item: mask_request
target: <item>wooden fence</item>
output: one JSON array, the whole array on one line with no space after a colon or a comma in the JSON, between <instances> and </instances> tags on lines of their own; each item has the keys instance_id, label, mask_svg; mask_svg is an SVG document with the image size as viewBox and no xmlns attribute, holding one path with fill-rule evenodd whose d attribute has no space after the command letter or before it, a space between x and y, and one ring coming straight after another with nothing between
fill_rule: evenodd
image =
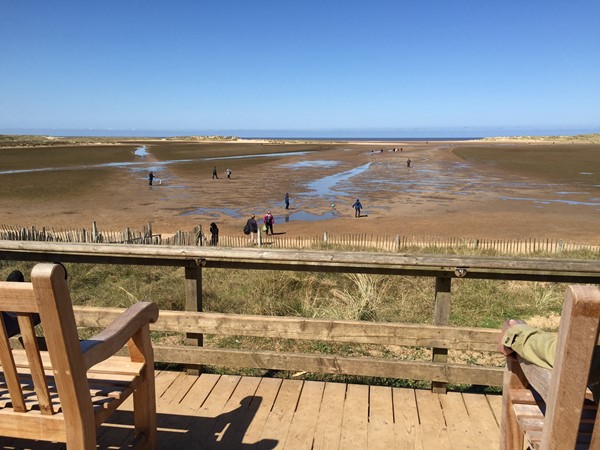
<instances>
[{"instance_id":1,"label":"wooden fence","mask_svg":"<svg viewBox=\"0 0 600 450\"><path fill-rule=\"evenodd\" d=\"M344 343L385 347L389 353L392 347L433 348L455 351L481 352L487 354L497 354L497 330L489 329L416 324L385 323L314 319L310 318L172 311L161 311L158 321L150 327L154 331L183 334L187 332L209 335L312 341L330 343ZM154 354L157 362L242 368L281 370L305 373L318 373L431 381L439 383L454 383L498 386L502 385L503 367L449 362L443 360L434 361L378 357L367 355L356 356L332 355L309 352L278 351L220 347L197 347L154 343ZM78 327L105 328L124 310L113 308L83 307L74 307Z\"/></svg>"},{"instance_id":2,"label":"wooden fence","mask_svg":"<svg viewBox=\"0 0 600 450\"><path fill-rule=\"evenodd\" d=\"M170 347L157 348L158 361L192 364L208 364L309 371L430 380L436 392L444 392L446 382L485 384L497 384L500 379L499 369L487 366L480 368L468 364L458 367L448 362L448 350L493 351L495 331L449 327L452 278L470 279L545 281L565 283L600 283L600 261L596 259L519 258L495 256L417 255L365 252L272 249L268 248L231 248L112 244L28 242L0 241L0 261L38 261L74 263L173 266L184 267L183 283L186 297L186 312L161 312L161 322L156 330L185 333L189 347L174 348ZM431 300L434 307L432 327L421 324L395 324L314 320L305 318L226 315L203 312L203 271L214 269L299 271L379 274L393 276L411 276L430 277L435 280L435 292ZM245 351L203 348L203 333L213 334L325 340L329 342L344 342L426 347L431 348L431 360L407 362L359 361L355 358L334 356ZM92 313L88 327L108 318L110 310L102 308Z\"/></svg>"},{"instance_id":3,"label":"wooden fence","mask_svg":"<svg viewBox=\"0 0 600 450\"><path fill-rule=\"evenodd\" d=\"M581 244L558 239L532 238L504 239L488 239L453 237L358 234L345 234L335 235L325 232L321 235L288 237L284 235L264 236L259 229L258 242L252 244L246 235L220 235L217 246L233 248L254 246L283 249L315 249L335 246L355 250L375 250L389 252L404 252L430 248L465 250L491 251L502 255L524 255L540 253L556 254L569 251L588 251L600 254L600 245ZM64 230L15 227L0 224L0 240L9 240L51 242L132 244L141 244L179 246L212 246L210 236L200 226L191 231L179 231L169 236L154 233L150 224L141 230L126 229L121 231L99 231L94 221L91 229Z\"/></svg>"}]
</instances>

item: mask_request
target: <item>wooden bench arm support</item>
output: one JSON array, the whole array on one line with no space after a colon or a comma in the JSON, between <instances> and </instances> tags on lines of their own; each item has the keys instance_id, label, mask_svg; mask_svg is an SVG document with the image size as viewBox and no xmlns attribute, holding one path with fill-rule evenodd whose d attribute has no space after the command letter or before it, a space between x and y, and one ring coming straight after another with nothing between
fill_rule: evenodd
<instances>
[{"instance_id":1,"label":"wooden bench arm support","mask_svg":"<svg viewBox=\"0 0 600 450\"><path fill-rule=\"evenodd\" d=\"M99 333L87 340L82 341L80 345L83 355L85 367L89 368L113 355L122 348L141 330L148 327L150 323L155 323L158 318L158 308L156 304L148 302L139 302L130 307L112 322L109 326Z\"/></svg>"}]
</instances>

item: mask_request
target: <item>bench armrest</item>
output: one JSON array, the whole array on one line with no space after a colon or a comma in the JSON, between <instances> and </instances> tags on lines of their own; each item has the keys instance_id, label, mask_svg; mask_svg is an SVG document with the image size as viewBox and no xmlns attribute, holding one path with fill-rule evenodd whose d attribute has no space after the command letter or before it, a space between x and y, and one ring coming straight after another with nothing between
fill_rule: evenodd
<instances>
[{"instance_id":1,"label":"bench armrest","mask_svg":"<svg viewBox=\"0 0 600 450\"><path fill-rule=\"evenodd\" d=\"M158 318L158 308L155 303L147 302L139 302L130 307L119 316L105 329L89 339L80 342L80 347L86 369L108 358L117 352L141 329L151 323L155 323Z\"/></svg>"}]
</instances>

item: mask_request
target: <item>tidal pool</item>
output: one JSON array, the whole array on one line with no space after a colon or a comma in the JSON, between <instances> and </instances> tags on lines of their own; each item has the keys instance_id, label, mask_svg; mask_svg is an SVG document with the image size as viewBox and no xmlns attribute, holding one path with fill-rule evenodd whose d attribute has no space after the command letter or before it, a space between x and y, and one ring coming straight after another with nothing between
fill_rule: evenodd
<instances>
[{"instance_id":1,"label":"tidal pool","mask_svg":"<svg viewBox=\"0 0 600 450\"><path fill-rule=\"evenodd\" d=\"M302 194L309 196L316 196L326 198L335 198L336 195L344 195L348 196L349 194L335 189L339 184L348 180L366 171L372 163L370 162L361 166L339 173L325 177L312 181L307 184L308 190L310 191Z\"/></svg>"},{"instance_id":2,"label":"tidal pool","mask_svg":"<svg viewBox=\"0 0 600 450\"><path fill-rule=\"evenodd\" d=\"M338 161L316 160L312 161L302 161L294 163L286 164L282 165L282 167L287 168L293 169L312 168L323 168L334 167L341 163Z\"/></svg>"},{"instance_id":3,"label":"tidal pool","mask_svg":"<svg viewBox=\"0 0 600 450\"><path fill-rule=\"evenodd\" d=\"M339 217L339 213L330 212L323 214L314 214L309 212L303 211L299 211L286 214L276 216L276 220L282 217L285 223L296 221L310 221L308 222L327 220Z\"/></svg>"}]
</instances>

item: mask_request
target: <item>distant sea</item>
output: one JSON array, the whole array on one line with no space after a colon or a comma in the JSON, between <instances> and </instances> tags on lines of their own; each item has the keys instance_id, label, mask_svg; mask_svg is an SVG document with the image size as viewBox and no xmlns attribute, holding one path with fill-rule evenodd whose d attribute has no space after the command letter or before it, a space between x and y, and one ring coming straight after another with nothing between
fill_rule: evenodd
<instances>
[{"instance_id":1,"label":"distant sea","mask_svg":"<svg viewBox=\"0 0 600 450\"><path fill-rule=\"evenodd\" d=\"M552 136L600 133L600 127L594 127L578 129L570 128L492 128L488 129L463 127L439 129L429 128L385 129L367 129L363 130L351 129L295 130L214 130L191 129L169 130L117 129L64 129L36 128L24 129L10 128L0 129L0 134L29 135L45 135L59 137L120 137L129 138L134 137L165 138L177 136L231 136L250 139L284 139L325 140L367 140L385 141L408 140L470 140L488 137L529 136Z\"/></svg>"}]
</instances>

